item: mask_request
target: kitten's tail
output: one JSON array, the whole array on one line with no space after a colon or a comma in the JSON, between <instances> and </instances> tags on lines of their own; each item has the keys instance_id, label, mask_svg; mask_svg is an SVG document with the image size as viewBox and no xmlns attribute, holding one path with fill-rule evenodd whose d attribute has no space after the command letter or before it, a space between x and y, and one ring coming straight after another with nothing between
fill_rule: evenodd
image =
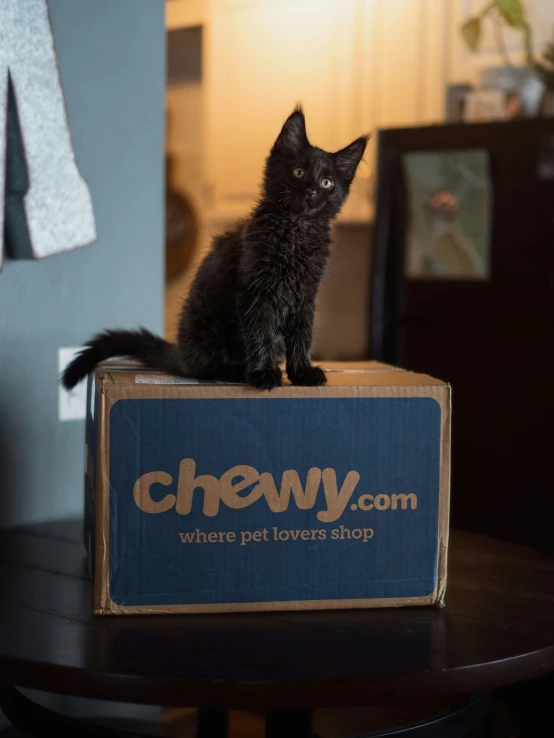
<instances>
[{"instance_id":1,"label":"kitten's tail","mask_svg":"<svg viewBox=\"0 0 554 738\"><path fill-rule=\"evenodd\" d=\"M158 369L174 374L180 375L184 374L184 368L179 356L177 346L151 333L144 328L136 331L126 330L109 330L101 333L89 340L82 352L66 367L61 380L64 387L68 390L72 389L93 370L100 363L108 358L119 357L125 357L138 360L149 368Z\"/></svg>"}]
</instances>

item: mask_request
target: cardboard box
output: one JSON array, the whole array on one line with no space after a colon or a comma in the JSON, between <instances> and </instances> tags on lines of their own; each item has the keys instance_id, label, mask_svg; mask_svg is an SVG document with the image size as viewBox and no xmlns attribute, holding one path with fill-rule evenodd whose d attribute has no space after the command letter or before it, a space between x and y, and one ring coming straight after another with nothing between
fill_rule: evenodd
<instances>
[{"instance_id":1,"label":"cardboard box","mask_svg":"<svg viewBox=\"0 0 554 738\"><path fill-rule=\"evenodd\" d=\"M182 380L129 364L110 364L99 368L88 387L86 502L86 535L94 583L94 607L97 614L204 612L360 608L411 605L442 605L445 596L449 503L450 443L450 387L439 380L374 363L325 364L329 382L323 389L286 386L268 393L237 385Z\"/></svg>"}]
</instances>

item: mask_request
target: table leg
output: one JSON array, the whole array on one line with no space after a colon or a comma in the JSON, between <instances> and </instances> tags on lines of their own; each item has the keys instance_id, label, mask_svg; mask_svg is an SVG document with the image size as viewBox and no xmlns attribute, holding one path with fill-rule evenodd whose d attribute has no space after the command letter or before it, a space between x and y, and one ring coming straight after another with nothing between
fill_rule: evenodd
<instances>
[{"instance_id":1,"label":"table leg","mask_svg":"<svg viewBox=\"0 0 554 738\"><path fill-rule=\"evenodd\" d=\"M197 738L227 738L228 724L228 711L221 709L199 709L197 717Z\"/></svg>"},{"instance_id":2,"label":"table leg","mask_svg":"<svg viewBox=\"0 0 554 738\"><path fill-rule=\"evenodd\" d=\"M268 711L266 714L266 727L265 738L312 738L312 711L308 709L297 709L295 710L286 710Z\"/></svg>"}]
</instances>

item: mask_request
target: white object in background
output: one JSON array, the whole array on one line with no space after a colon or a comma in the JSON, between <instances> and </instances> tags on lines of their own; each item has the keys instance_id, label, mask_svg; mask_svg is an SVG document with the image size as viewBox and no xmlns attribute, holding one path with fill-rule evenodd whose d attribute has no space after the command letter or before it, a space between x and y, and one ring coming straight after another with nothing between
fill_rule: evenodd
<instances>
[{"instance_id":1,"label":"white object in background","mask_svg":"<svg viewBox=\"0 0 554 738\"><path fill-rule=\"evenodd\" d=\"M82 380L72 391L66 391L60 383L59 388L59 421L78 420L83 420L86 416L86 394L87 382ZM58 348L58 369L60 375L71 361L82 349L78 348L65 348Z\"/></svg>"},{"instance_id":2,"label":"white object in background","mask_svg":"<svg viewBox=\"0 0 554 738\"><path fill-rule=\"evenodd\" d=\"M531 67L506 66L502 67L484 68L480 74L480 86L482 90L501 90L508 94L517 93L521 99L523 114L527 117L536 117L539 113L545 89L545 86Z\"/></svg>"},{"instance_id":3,"label":"white object in background","mask_svg":"<svg viewBox=\"0 0 554 738\"><path fill-rule=\"evenodd\" d=\"M96 393L93 386L93 388L90 395L90 415L92 420L94 421L95 411L95 405Z\"/></svg>"},{"instance_id":4,"label":"white object in background","mask_svg":"<svg viewBox=\"0 0 554 738\"><path fill-rule=\"evenodd\" d=\"M2 266L4 224L8 235L11 254L14 258L39 259L90 244L96 240L96 229L91 197L87 183L81 176L76 164L46 0L0 0L0 270Z\"/></svg>"}]
</instances>

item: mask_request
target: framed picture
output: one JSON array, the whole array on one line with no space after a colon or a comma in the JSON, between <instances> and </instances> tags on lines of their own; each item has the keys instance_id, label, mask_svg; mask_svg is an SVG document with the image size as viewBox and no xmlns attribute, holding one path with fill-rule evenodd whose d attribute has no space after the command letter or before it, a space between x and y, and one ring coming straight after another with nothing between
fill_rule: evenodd
<instances>
[{"instance_id":1,"label":"framed picture","mask_svg":"<svg viewBox=\"0 0 554 738\"><path fill-rule=\"evenodd\" d=\"M489 275L491 232L491 208L492 192L488 152L481 149L464 149L447 151L414 152L403 155L403 164L407 195L407 221L405 251L405 276L411 279L462 279L485 280Z\"/></svg>"}]
</instances>

